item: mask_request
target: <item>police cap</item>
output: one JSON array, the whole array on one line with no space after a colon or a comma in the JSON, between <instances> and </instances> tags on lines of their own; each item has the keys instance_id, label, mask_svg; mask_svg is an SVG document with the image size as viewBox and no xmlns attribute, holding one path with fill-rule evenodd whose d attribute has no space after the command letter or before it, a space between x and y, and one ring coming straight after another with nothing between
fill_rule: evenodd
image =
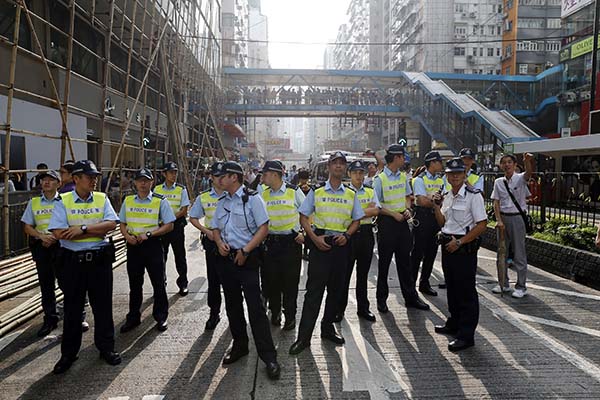
<instances>
[{"instance_id":1,"label":"police cap","mask_svg":"<svg viewBox=\"0 0 600 400\"><path fill-rule=\"evenodd\" d=\"M468 148L464 148L460 150L459 155L461 157L468 157L473 159L475 158L475 154L472 149Z\"/></svg>"},{"instance_id":2,"label":"police cap","mask_svg":"<svg viewBox=\"0 0 600 400\"><path fill-rule=\"evenodd\" d=\"M176 163L174 162L167 162L164 166L164 171L178 171L178 167Z\"/></svg>"},{"instance_id":3,"label":"police cap","mask_svg":"<svg viewBox=\"0 0 600 400\"><path fill-rule=\"evenodd\" d=\"M330 163L337 159L342 159L345 161L347 161L346 157L344 153L340 151L336 151L330 155L328 162Z\"/></svg>"},{"instance_id":4,"label":"police cap","mask_svg":"<svg viewBox=\"0 0 600 400\"><path fill-rule=\"evenodd\" d=\"M61 182L61 180L60 176L56 171L52 170L47 170L49 171L42 172L39 174L40 180L46 177L49 177L58 181L59 182Z\"/></svg>"},{"instance_id":5,"label":"police cap","mask_svg":"<svg viewBox=\"0 0 600 400\"><path fill-rule=\"evenodd\" d=\"M283 173L283 164L279 161L266 161L262 169L263 174L264 173L269 171Z\"/></svg>"},{"instance_id":6,"label":"police cap","mask_svg":"<svg viewBox=\"0 0 600 400\"><path fill-rule=\"evenodd\" d=\"M135 180L137 180L141 178L145 178L149 180L153 180L154 178L151 170L147 168L143 168L138 171L137 171L135 176Z\"/></svg>"},{"instance_id":7,"label":"police cap","mask_svg":"<svg viewBox=\"0 0 600 400\"><path fill-rule=\"evenodd\" d=\"M213 175L219 177L217 176L222 176L229 173L240 174L244 175L243 174L243 169L240 164L236 163L238 162L226 161L228 162L218 163L219 164L220 164L216 171L214 171Z\"/></svg>"},{"instance_id":8,"label":"police cap","mask_svg":"<svg viewBox=\"0 0 600 400\"><path fill-rule=\"evenodd\" d=\"M424 160L425 162L436 161L442 161L442 158L438 151L430 151L425 155Z\"/></svg>"},{"instance_id":9,"label":"police cap","mask_svg":"<svg viewBox=\"0 0 600 400\"><path fill-rule=\"evenodd\" d=\"M92 161L88 160L82 160L76 162L73 167L72 175L83 174L94 176L101 175L96 166Z\"/></svg>"},{"instance_id":10,"label":"police cap","mask_svg":"<svg viewBox=\"0 0 600 400\"><path fill-rule=\"evenodd\" d=\"M217 175L217 174L223 167L224 162L220 161L218 162L216 162L211 165L210 170L211 175Z\"/></svg>"},{"instance_id":11,"label":"police cap","mask_svg":"<svg viewBox=\"0 0 600 400\"><path fill-rule=\"evenodd\" d=\"M445 172L447 173L454 172L464 172L465 170L465 165L462 159L458 157L447 160Z\"/></svg>"},{"instance_id":12,"label":"police cap","mask_svg":"<svg viewBox=\"0 0 600 400\"><path fill-rule=\"evenodd\" d=\"M356 160L356 161L351 162L348 167L349 171L366 171L367 163L364 163L366 162L360 160Z\"/></svg>"},{"instance_id":13,"label":"police cap","mask_svg":"<svg viewBox=\"0 0 600 400\"><path fill-rule=\"evenodd\" d=\"M405 154L405 147L398 144L392 144L387 148L386 153L392 155L400 155L404 156Z\"/></svg>"}]
</instances>

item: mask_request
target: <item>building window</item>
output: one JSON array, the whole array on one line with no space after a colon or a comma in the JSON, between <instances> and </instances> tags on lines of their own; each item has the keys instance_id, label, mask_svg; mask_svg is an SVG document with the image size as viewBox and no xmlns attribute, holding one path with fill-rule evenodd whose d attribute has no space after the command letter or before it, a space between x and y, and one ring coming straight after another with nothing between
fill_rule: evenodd
<instances>
[{"instance_id":1,"label":"building window","mask_svg":"<svg viewBox=\"0 0 600 400\"><path fill-rule=\"evenodd\" d=\"M455 36L461 37L465 37L467 33L467 26L465 25L459 25L455 26Z\"/></svg>"},{"instance_id":2,"label":"building window","mask_svg":"<svg viewBox=\"0 0 600 400\"><path fill-rule=\"evenodd\" d=\"M546 0L519 0L519 5L530 6L544 6L546 2Z\"/></svg>"},{"instance_id":3,"label":"building window","mask_svg":"<svg viewBox=\"0 0 600 400\"><path fill-rule=\"evenodd\" d=\"M528 74L528 65L526 64L519 64L519 74L524 75Z\"/></svg>"},{"instance_id":4,"label":"building window","mask_svg":"<svg viewBox=\"0 0 600 400\"><path fill-rule=\"evenodd\" d=\"M495 34L496 28L494 25L490 25L489 27L488 25L488 33L491 37L492 36Z\"/></svg>"},{"instance_id":5,"label":"building window","mask_svg":"<svg viewBox=\"0 0 600 400\"><path fill-rule=\"evenodd\" d=\"M488 48L487 51L487 56L489 57L493 57L494 55L494 48Z\"/></svg>"},{"instance_id":6,"label":"building window","mask_svg":"<svg viewBox=\"0 0 600 400\"><path fill-rule=\"evenodd\" d=\"M530 41L521 41L517 42L517 51L541 51L543 48L543 44L538 42Z\"/></svg>"},{"instance_id":7,"label":"building window","mask_svg":"<svg viewBox=\"0 0 600 400\"><path fill-rule=\"evenodd\" d=\"M512 55L512 45L507 45L505 48L505 56L508 57Z\"/></svg>"},{"instance_id":8,"label":"building window","mask_svg":"<svg viewBox=\"0 0 600 400\"><path fill-rule=\"evenodd\" d=\"M538 29L542 29L545 28L545 19L543 18L518 18L517 23L517 27L522 28Z\"/></svg>"},{"instance_id":9,"label":"building window","mask_svg":"<svg viewBox=\"0 0 600 400\"><path fill-rule=\"evenodd\" d=\"M559 51L561 47L561 43L556 41L552 41L554 42L546 42L546 51L557 52Z\"/></svg>"},{"instance_id":10,"label":"building window","mask_svg":"<svg viewBox=\"0 0 600 400\"><path fill-rule=\"evenodd\" d=\"M455 3L455 12L458 13L466 13L468 10L468 4L460 3Z\"/></svg>"},{"instance_id":11,"label":"building window","mask_svg":"<svg viewBox=\"0 0 600 400\"><path fill-rule=\"evenodd\" d=\"M473 56L477 56L477 48L473 48L472 50L472 54Z\"/></svg>"},{"instance_id":12,"label":"building window","mask_svg":"<svg viewBox=\"0 0 600 400\"><path fill-rule=\"evenodd\" d=\"M479 49L479 55L481 58L484 54L484 48L482 47L480 48Z\"/></svg>"},{"instance_id":13,"label":"building window","mask_svg":"<svg viewBox=\"0 0 600 400\"><path fill-rule=\"evenodd\" d=\"M496 56L500 57L501 55L501 48L496 48Z\"/></svg>"},{"instance_id":14,"label":"building window","mask_svg":"<svg viewBox=\"0 0 600 400\"><path fill-rule=\"evenodd\" d=\"M512 31L513 21L511 20L507 20L505 21L505 25L504 27L505 31Z\"/></svg>"},{"instance_id":15,"label":"building window","mask_svg":"<svg viewBox=\"0 0 600 400\"><path fill-rule=\"evenodd\" d=\"M561 19L559 18L549 18L547 21L547 28L552 29L560 29L561 27Z\"/></svg>"},{"instance_id":16,"label":"building window","mask_svg":"<svg viewBox=\"0 0 600 400\"><path fill-rule=\"evenodd\" d=\"M506 67L505 70L505 75L510 75L511 69L510 67Z\"/></svg>"},{"instance_id":17,"label":"building window","mask_svg":"<svg viewBox=\"0 0 600 400\"><path fill-rule=\"evenodd\" d=\"M463 74L465 73L465 69L454 69L454 73L457 74Z\"/></svg>"},{"instance_id":18,"label":"building window","mask_svg":"<svg viewBox=\"0 0 600 400\"><path fill-rule=\"evenodd\" d=\"M563 0L547 0L547 5L550 6L561 6Z\"/></svg>"},{"instance_id":19,"label":"building window","mask_svg":"<svg viewBox=\"0 0 600 400\"><path fill-rule=\"evenodd\" d=\"M457 56L465 56L465 48L463 47L455 47L454 50L454 55Z\"/></svg>"}]
</instances>

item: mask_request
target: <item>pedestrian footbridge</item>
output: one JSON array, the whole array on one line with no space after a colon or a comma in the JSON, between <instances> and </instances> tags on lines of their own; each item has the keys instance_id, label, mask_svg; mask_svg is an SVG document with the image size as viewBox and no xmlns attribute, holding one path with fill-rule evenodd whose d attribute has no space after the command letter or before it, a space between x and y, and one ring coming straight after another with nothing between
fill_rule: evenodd
<instances>
[{"instance_id":1,"label":"pedestrian footbridge","mask_svg":"<svg viewBox=\"0 0 600 400\"><path fill-rule=\"evenodd\" d=\"M544 108L557 102L555 94L559 92L562 67L557 66L537 76L472 75L462 74L418 73L395 71L329 70L275 69L247 69L225 68L226 103L225 108L228 117L234 119L253 117L301 117L408 118L418 121L433 139L444 142L452 149L467 147L485 148L489 151L500 150L505 144L535 140L541 138L517 118L537 116Z\"/></svg>"}]
</instances>

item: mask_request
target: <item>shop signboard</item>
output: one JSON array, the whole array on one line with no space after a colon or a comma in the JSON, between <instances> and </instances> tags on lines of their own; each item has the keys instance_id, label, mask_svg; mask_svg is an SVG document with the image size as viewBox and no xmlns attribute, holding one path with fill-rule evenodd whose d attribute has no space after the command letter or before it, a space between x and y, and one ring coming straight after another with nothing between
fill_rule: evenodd
<instances>
[{"instance_id":1,"label":"shop signboard","mask_svg":"<svg viewBox=\"0 0 600 400\"><path fill-rule=\"evenodd\" d=\"M561 14L561 18L564 18L578 11L584 7L594 2L594 0L562 0Z\"/></svg>"}]
</instances>

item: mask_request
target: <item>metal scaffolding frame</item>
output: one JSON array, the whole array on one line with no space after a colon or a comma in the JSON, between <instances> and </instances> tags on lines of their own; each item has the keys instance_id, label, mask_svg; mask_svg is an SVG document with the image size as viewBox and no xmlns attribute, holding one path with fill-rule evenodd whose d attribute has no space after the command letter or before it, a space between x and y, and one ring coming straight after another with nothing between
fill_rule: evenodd
<instances>
[{"instance_id":1,"label":"metal scaffolding frame","mask_svg":"<svg viewBox=\"0 0 600 400\"><path fill-rule=\"evenodd\" d=\"M96 149L96 162L102 170L109 172L108 191L114 175L131 169L125 168L126 154L140 165L147 165L151 160L156 174L159 158L172 159L179 163L189 192L193 196L193 183L203 156L227 158L221 135L223 120L219 106L222 102L219 32L214 32L218 24L218 2L184 2L177 0L58 0L51 3L40 0L0 0L0 4L14 6L12 38L0 35L0 47L11 48L7 81L0 75L0 93L7 96L6 123L0 127L6 134L4 153L5 165L3 211L4 256L10 256L8 179L10 173L38 171L10 169L10 141L13 134L61 141L60 164L64 163L68 151L71 158L75 158L73 143L86 143L89 149ZM14 99L23 99L55 108L61 117L61 135L57 136L13 127L12 121ZM51 98L46 92L17 87L18 64L21 57L36 65L43 65L50 88ZM98 122L99 132L95 137L71 138L68 125L70 113ZM75 79L99 90L96 108L71 103L72 86ZM95 74L76 69L76 55L89 58L88 65L95 65ZM123 102L123 116L112 115L110 96ZM86 41L76 30L83 26L104 44ZM31 49L19 44L19 37L25 28L31 37ZM51 11L53 7L60 10L67 24L56 24ZM145 148L144 137L155 140L154 148ZM130 142L130 129L139 132L139 140ZM64 79L62 95L57 84L57 77ZM111 135L111 128L120 130L119 140ZM66 42L63 53L54 48ZM156 117L154 127L150 122L150 112ZM195 162L196 166L188 172L188 162ZM186 149L192 144L192 160Z\"/></svg>"}]
</instances>

